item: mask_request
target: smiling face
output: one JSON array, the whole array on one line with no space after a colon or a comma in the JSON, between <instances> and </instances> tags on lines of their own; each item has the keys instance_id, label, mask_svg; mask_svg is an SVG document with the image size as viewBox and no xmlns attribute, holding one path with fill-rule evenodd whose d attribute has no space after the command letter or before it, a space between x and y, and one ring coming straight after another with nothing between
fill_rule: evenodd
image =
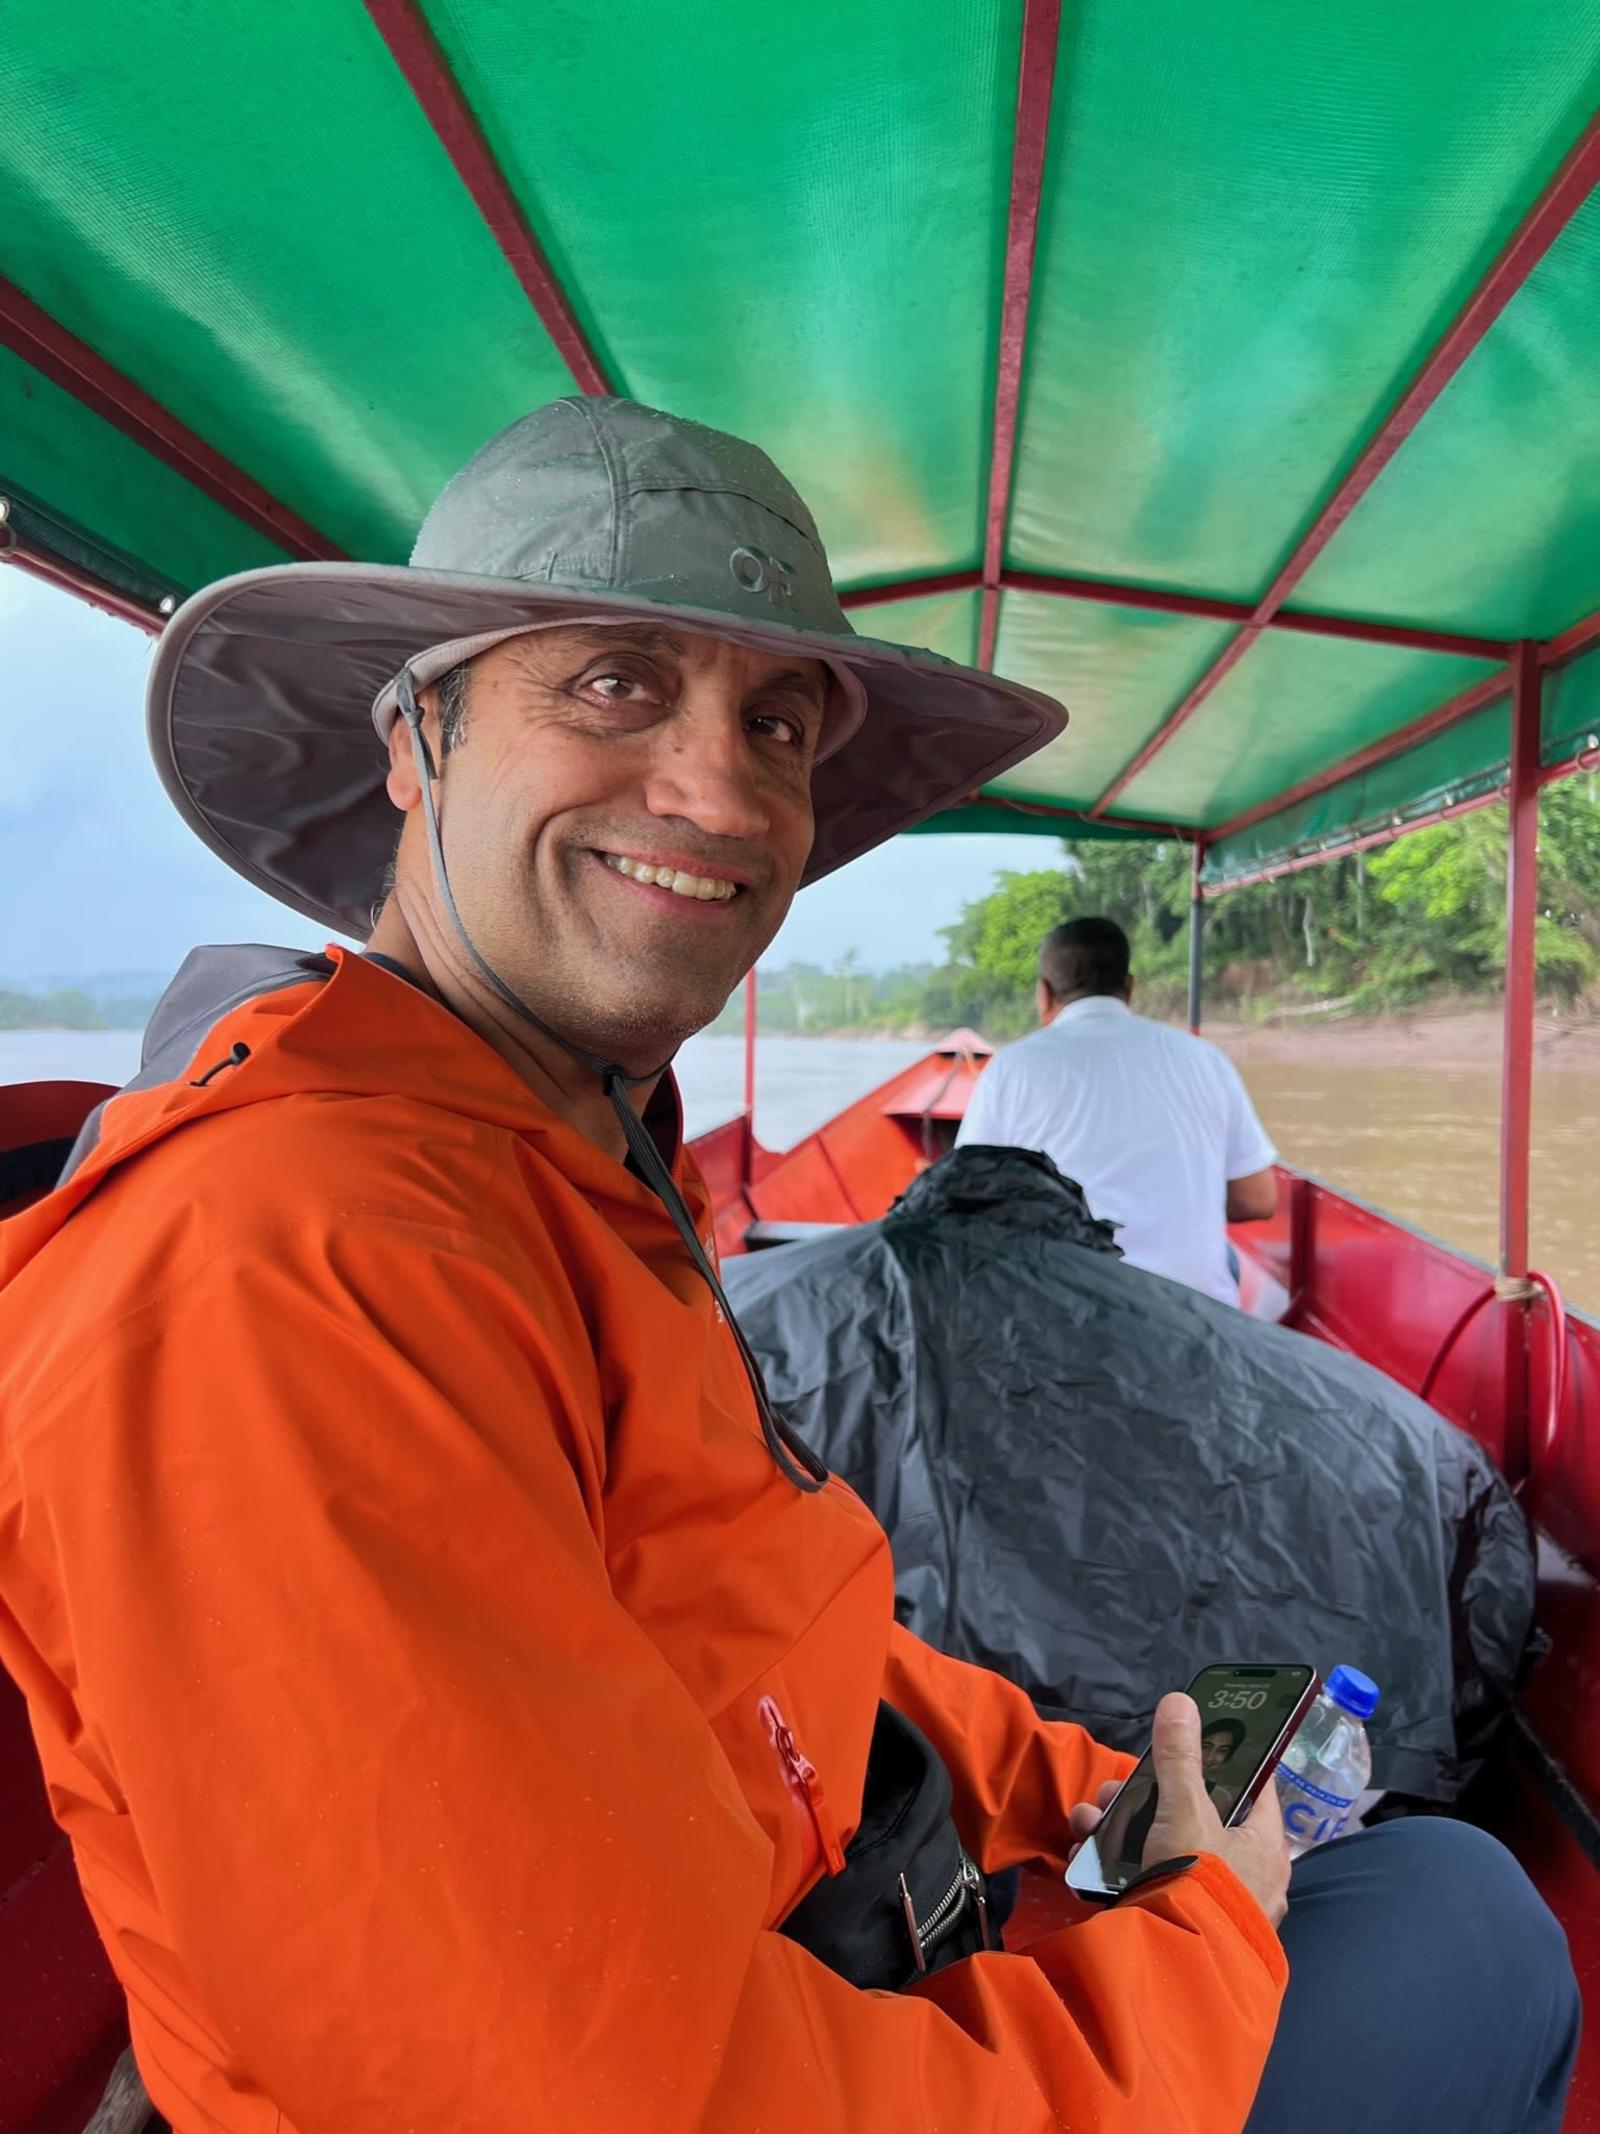
<instances>
[{"instance_id":1,"label":"smiling face","mask_svg":"<svg viewBox=\"0 0 1600 2134\"><path fill-rule=\"evenodd\" d=\"M1203 1731L1201 1742L1201 1754L1203 1773L1208 1778L1219 1772L1228 1762L1243 1736L1243 1728L1225 1720Z\"/></svg>"},{"instance_id":2,"label":"smiling face","mask_svg":"<svg viewBox=\"0 0 1600 2134\"><path fill-rule=\"evenodd\" d=\"M450 880L462 919L482 955L539 1014L573 1042L640 1072L661 1064L689 1034L710 1022L774 936L798 886L812 842L811 773L828 699L829 676L820 661L786 658L662 626L641 624L554 627L495 646L471 664L460 736L445 755L435 794ZM408 815L397 866L397 888L407 915L426 909L429 936L470 984L470 966L438 904L419 810L420 789L402 721L391 736L390 796ZM427 733L439 758L437 707L429 691Z\"/></svg>"}]
</instances>

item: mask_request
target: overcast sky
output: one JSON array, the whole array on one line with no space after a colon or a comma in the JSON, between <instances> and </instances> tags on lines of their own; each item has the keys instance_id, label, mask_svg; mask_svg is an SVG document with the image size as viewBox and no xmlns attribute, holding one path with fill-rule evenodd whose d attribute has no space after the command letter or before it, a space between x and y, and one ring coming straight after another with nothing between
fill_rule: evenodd
<instances>
[{"instance_id":1,"label":"overcast sky","mask_svg":"<svg viewBox=\"0 0 1600 2134\"><path fill-rule=\"evenodd\" d=\"M322 933L233 876L182 824L160 788L143 740L143 694L150 645L144 634L14 570L0 569L0 718L7 748L0 788L0 982L118 973L168 974L196 942L249 940L321 946ZM765 962L833 962L853 948L869 969L939 957L938 929L954 920L963 902L987 890L997 869L1053 866L1060 847L1037 837L946 836L902 838L802 893Z\"/></svg>"}]
</instances>

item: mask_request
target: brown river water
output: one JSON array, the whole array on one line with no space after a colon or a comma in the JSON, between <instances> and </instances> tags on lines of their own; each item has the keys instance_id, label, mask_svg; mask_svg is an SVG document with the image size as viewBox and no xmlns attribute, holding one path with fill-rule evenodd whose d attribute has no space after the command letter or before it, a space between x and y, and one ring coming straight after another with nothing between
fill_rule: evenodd
<instances>
[{"instance_id":1,"label":"brown river water","mask_svg":"<svg viewBox=\"0 0 1600 2134\"><path fill-rule=\"evenodd\" d=\"M1208 1032L1232 1055L1245 1077L1264 1123L1287 1161L1492 1264L1498 1254L1499 1016L1477 1011L1467 1015L1354 1028ZM1544 1013L1536 1039L1530 1217L1532 1262L1558 1278L1569 1304L1600 1315L1600 1025L1561 1021Z\"/></svg>"}]
</instances>

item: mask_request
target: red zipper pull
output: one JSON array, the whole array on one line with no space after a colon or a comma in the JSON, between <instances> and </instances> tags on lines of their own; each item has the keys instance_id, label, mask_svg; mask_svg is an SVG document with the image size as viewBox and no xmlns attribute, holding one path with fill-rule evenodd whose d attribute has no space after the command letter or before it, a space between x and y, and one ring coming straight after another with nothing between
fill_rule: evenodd
<instances>
[{"instance_id":1,"label":"red zipper pull","mask_svg":"<svg viewBox=\"0 0 1600 2134\"><path fill-rule=\"evenodd\" d=\"M776 1749L791 1789L799 1793L809 1812L830 1874L839 1874L845 1866L845 1854L829 1815L821 1778L815 1767L801 1749L774 1700L768 1695L759 1701L758 1712Z\"/></svg>"}]
</instances>

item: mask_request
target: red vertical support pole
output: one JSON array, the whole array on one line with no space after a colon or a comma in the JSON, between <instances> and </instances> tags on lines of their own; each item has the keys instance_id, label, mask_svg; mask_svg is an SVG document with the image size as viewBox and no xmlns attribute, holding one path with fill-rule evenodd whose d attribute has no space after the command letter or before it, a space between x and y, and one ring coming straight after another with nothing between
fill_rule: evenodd
<instances>
[{"instance_id":1,"label":"red vertical support pole","mask_svg":"<svg viewBox=\"0 0 1600 2134\"><path fill-rule=\"evenodd\" d=\"M1536 644L1523 640L1514 651L1507 851L1507 924L1502 1077L1499 1292L1504 1304L1505 1435L1502 1462L1515 1480L1526 1476L1529 1462L1529 1313L1533 1292L1528 1282L1532 1071L1533 1059L1541 730L1541 671Z\"/></svg>"},{"instance_id":2,"label":"red vertical support pole","mask_svg":"<svg viewBox=\"0 0 1600 2134\"><path fill-rule=\"evenodd\" d=\"M757 1001L757 972L753 967L746 976L744 991L744 1079L742 1157L742 1184L747 1185L751 1182L753 1166L755 1094L756 1090L756 1047L758 1016Z\"/></svg>"},{"instance_id":3,"label":"red vertical support pole","mask_svg":"<svg viewBox=\"0 0 1600 2134\"><path fill-rule=\"evenodd\" d=\"M1520 642L1514 653L1507 865L1507 939L1504 1013L1501 1147L1500 1276L1519 1282L1527 1276L1529 1249L1529 1184L1535 984L1534 952L1538 878L1538 824L1541 736L1541 673L1536 644Z\"/></svg>"},{"instance_id":4,"label":"red vertical support pole","mask_svg":"<svg viewBox=\"0 0 1600 2134\"><path fill-rule=\"evenodd\" d=\"M1188 1021L1191 1034L1200 1035L1203 1008L1204 944L1205 907L1202 874L1206 850L1203 838L1195 837L1192 849L1188 991Z\"/></svg>"}]
</instances>

